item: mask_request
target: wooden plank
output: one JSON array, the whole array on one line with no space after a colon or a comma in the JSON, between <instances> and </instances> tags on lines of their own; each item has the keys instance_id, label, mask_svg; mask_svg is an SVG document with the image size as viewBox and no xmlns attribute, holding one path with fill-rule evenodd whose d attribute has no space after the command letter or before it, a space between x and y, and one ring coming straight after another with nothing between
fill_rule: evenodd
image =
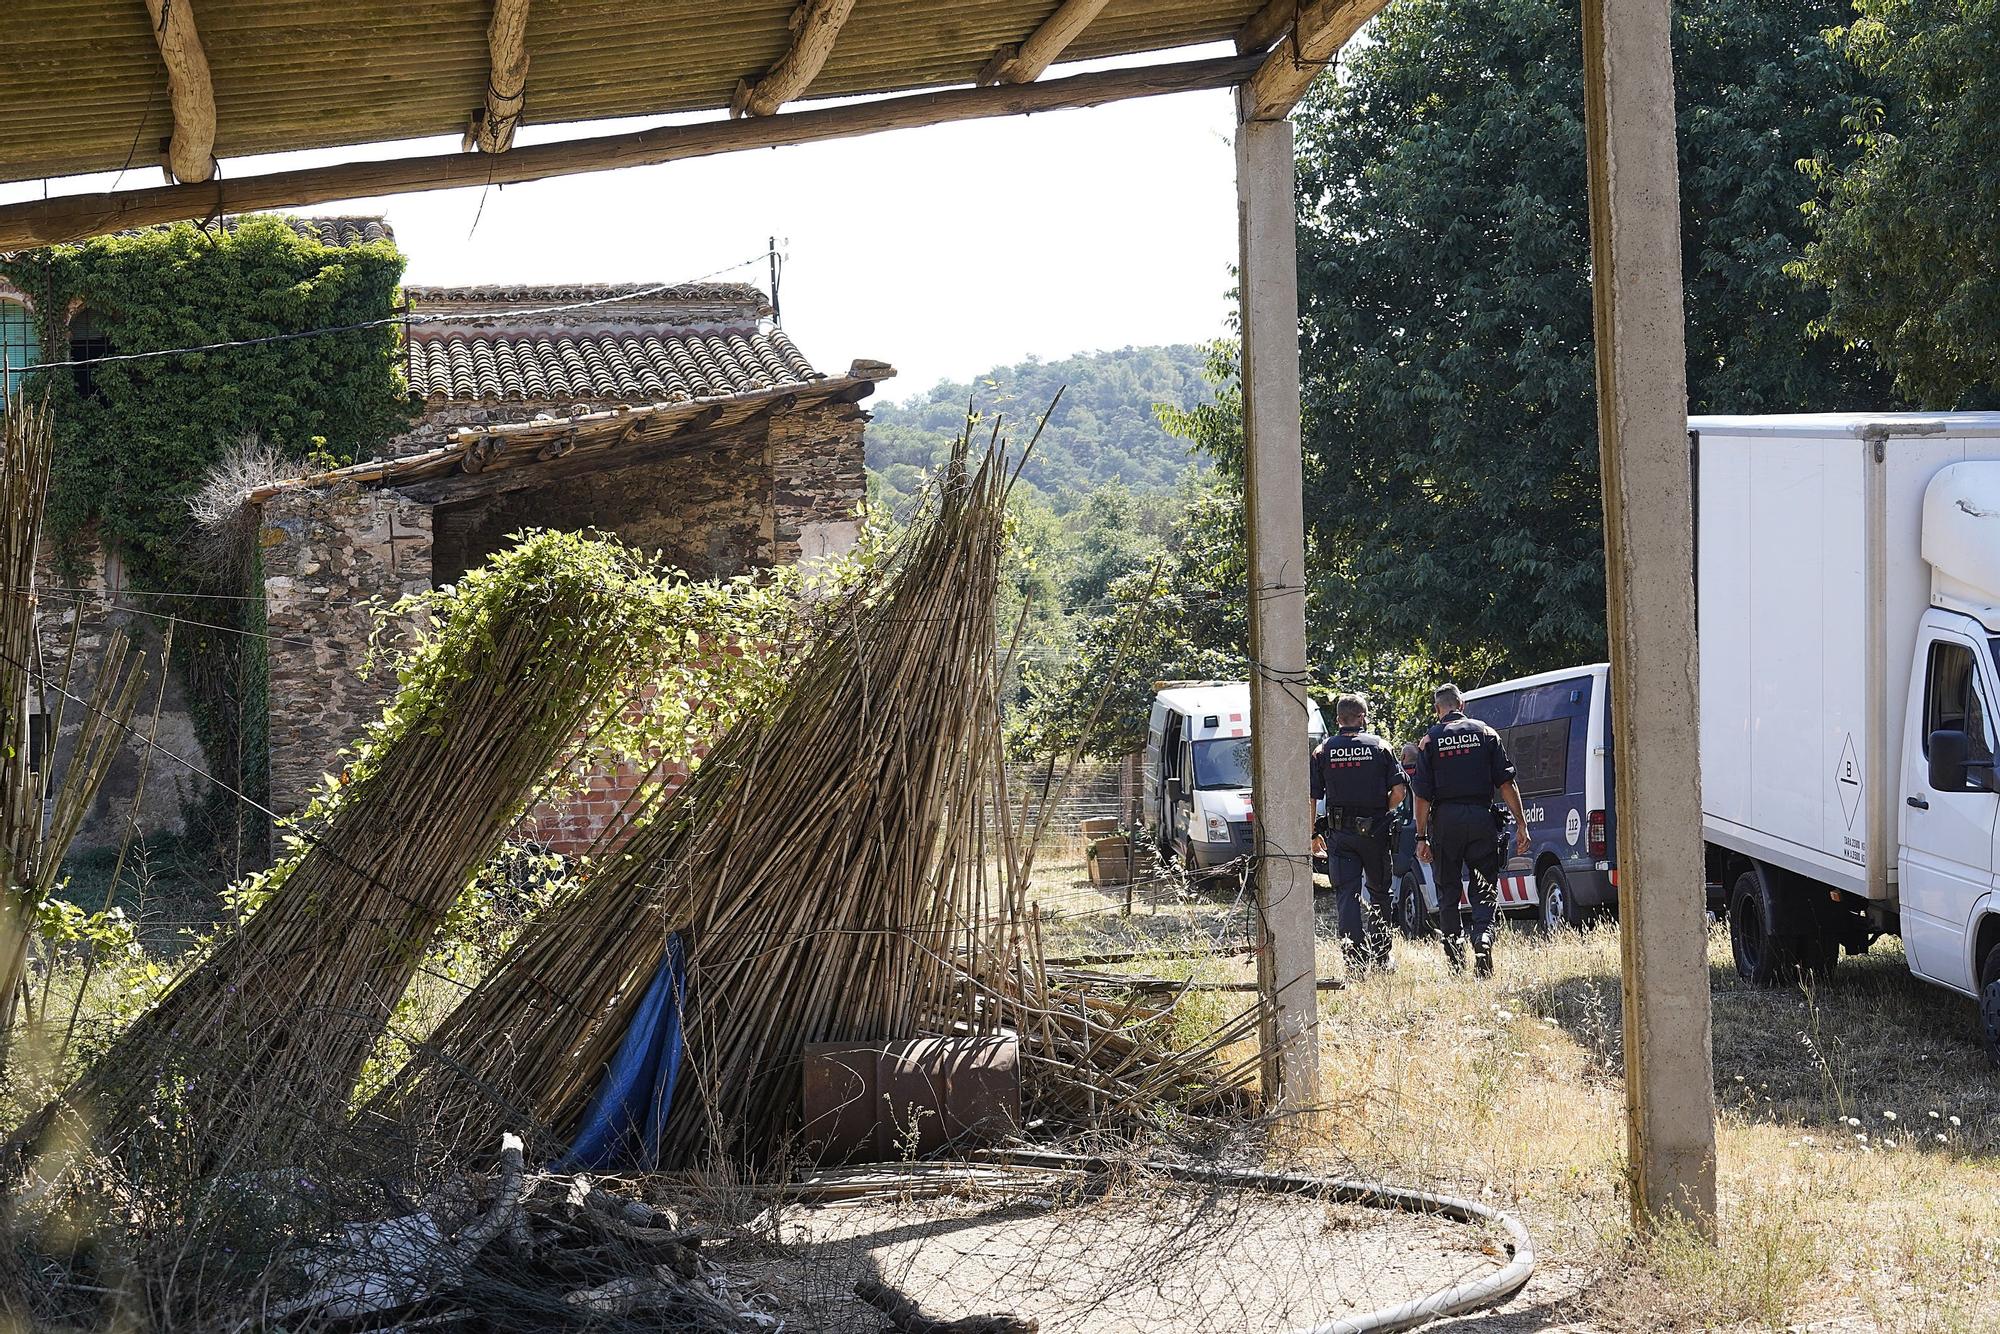
<instances>
[{"instance_id":1,"label":"wooden plank","mask_svg":"<svg viewBox=\"0 0 2000 1334\"><path fill-rule=\"evenodd\" d=\"M1686 429L1687 398L1675 104L1669 0L1585 0L1582 7L1596 358L1614 745L1621 817L1618 829L1622 1018L1627 1117L1628 1197L1638 1231L1678 1225L1712 1240L1717 1224L1716 1140L1700 768L1693 561L1693 499Z\"/></svg>"},{"instance_id":2,"label":"wooden plank","mask_svg":"<svg viewBox=\"0 0 2000 1334\"><path fill-rule=\"evenodd\" d=\"M489 71L483 106L473 111L463 147L487 153L506 152L511 146L524 109L529 60L526 45L527 22L530 0L496 0L488 27Z\"/></svg>"},{"instance_id":3,"label":"wooden plank","mask_svg":"<svg viewBox=\"0 0 2000 1334\"><path fill-rule=\"evenodd\" d=\"M1017 46L1002 47L986 65L976 81L982 86L997 83L1025 83L1034 81L1085 31L1107 5L1108 0L1066 0L1024 41Z\"/></svg>"},{"instance_id":4,"label":"wooden plank","mask_svg":"<svg viewBox=\"0 0 2000 1334\"><path fill-rule=\"evenodd\" d=\"M854 0L807 0L792 15L793 40L786 54L753 85L746 81L739 83L731 108L732 117L772 115L785 104L802 96L822 69L852 11Z\"/></svg>"},{"instance_id":5,"label":"wooden plank","mask_svg":"<svg viewBox=\"0 0 2000 1334\"><path fill-rule=\"evenodd\" d=\"M1267 51L1277 39L1289 31L1298 14L1297 0L1270 0L1245 23L1235 39L1239 52L1253 53Z\"/></svg>"},{"instance_id":6,"label":"wooden plank","mask_svg":"<svg viewBox=\"0 0 2000 1334\"><path fill-rule=\"evenodd\" d=\"M1268 1003L1260 1034L1263 1097L1272 1110L1305 1110L1319 1101L1319 1049L1314 892L1310 850L1313 812L1309 793L1306 608L1293 143L1290 121L1243 120L1238 126L1236 152L1239 217L1246 528L1250 571L1249 658L1257 667L1251 674L1253 826L1260 939L1259 978Z\"/></svg>"},{"instance_id":7,"label":"wooden plank","mask_svg":"<svg viewBox=\"0 0 2000 1334\"><path fill-rule=\"evenodd\" d=\"M169 102L174 125L166 155L166 167L175 180L192 183L205 182L213 176L215 165L216 106L209 66L195 23L191 0L146 0L155 41L166 70Z\"/></svg>"},{"instance_id":8,"label":"wooden plank","mask_svg":"<svg viewBox=\"0 0 2000 1334\"><path fill-rule=\"evenodd\" d=\"M1322 70L1330 65L1342 47L1371 18L1387 5L1387 0L1318 0L1300 7L1291 35L1266 56L1263 65L1244 86L1243 118L1258 121L1284 118Z\"/></svg>"},{"instance_id":9,"label":"wooden plank","mask_svg":"<svg viewBox=\"0 0 2000 1334\"><path fill-rule=\"evenodd\" d=\"M1023 85L943 90L743 120L665 126L617 135L519 147L489 159L458 153L320 166L212 182L64 196L0 206L0 250L35 248L130 228L182 220L393 194L545 179L568 174L670 162L744 150L820 142L900 128L1099 105L1128 99L1234 86L1256 71L1260 57L1230 56L1162 65L1101 71Z\"/></svg>"}]
</instances>

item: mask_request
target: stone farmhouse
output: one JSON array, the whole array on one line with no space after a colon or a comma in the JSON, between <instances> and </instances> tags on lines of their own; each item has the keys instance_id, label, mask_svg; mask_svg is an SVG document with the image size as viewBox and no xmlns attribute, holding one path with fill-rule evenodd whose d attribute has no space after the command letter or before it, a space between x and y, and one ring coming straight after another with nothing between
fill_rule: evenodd
<instances>
[{"instance_id":1,"label":"stone farmhouse","mask_svg":"<svg viewBox=\"0 0 2000 1334\"><path fill-rule=\"evenodd\" d=\"M406 379L420 412L378 457L336 471L263 486L248 495L257 538L267 650L270 807L281 815L300 809L385 698L387 683L358 676L374 624L371 602L450 583L528 527L597 530L651 551L693 577L728 577L845 552L857 541L864 490L862 402L893 368L863 360L835 375L816 369L785 334L764 294L748 284L407 287ZM608 774L570 808L538 813L537 837L562 851L583 846L602 830L630 785ZM291 219L332 245L385 235L381 219ZM150 793L142 820L149 829L171 820L192 779L185 774ZM193 731L170 686L159 732L162 747L193 748ZM100 603L122 609L116 556L99 554L93 580ZM131 786L113 781L100 817L125 810Z\"/></svg>"}]
</instances>

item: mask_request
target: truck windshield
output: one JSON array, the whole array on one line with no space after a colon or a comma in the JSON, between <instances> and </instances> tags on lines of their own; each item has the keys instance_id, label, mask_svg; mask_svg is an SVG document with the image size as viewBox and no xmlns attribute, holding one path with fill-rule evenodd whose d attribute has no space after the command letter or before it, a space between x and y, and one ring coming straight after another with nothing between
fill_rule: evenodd
<instances>
[{"instance_id":1,"label":"truck windshield","mask_svg":"<svg viewBox=\"0 0 2000 1334\"><path fill-rule=\"evenodd\" d=\"M1251 788L1251 765L1252 743L1249 737L1202 740L1193 743L1193 761L1196 788L1206 790Z\"/></svg>"}]
</instances>

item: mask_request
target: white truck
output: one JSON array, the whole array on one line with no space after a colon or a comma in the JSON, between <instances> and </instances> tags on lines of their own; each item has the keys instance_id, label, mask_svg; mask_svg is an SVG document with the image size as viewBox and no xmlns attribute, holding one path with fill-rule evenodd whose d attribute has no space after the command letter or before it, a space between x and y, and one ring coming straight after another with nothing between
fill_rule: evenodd
<instances>
[{"instance_id":1,"label":"white truck","mask_svg":"<svg viewBox=\"0 0 2000 1334\"><path fill-rule=\"evenodd\" d=\"M1192 872L1208 871L1251 853L1252 825L1250 690L1247 682L1179 681L1155 683L1142 766L1144 818L1162 854L1178 860ZM1309 739L1315 746L1326 730L1317 702L1308 704Z\"/></svg>"},{"instance_id":2,"label":"white truck","mask_svg":"<svg viewBox=\"0 0 2000 1334\"><path fill-rule=\"evenodd\" d=\"M1834 967L1842 949L1859 954L1883 934L1900 934L1913 973L1978 1000L1986 1049L2000 1061L2000 794L1994 709L2000 702L2000 413L1698 417L1689 422L1697 501L1696 559L1704 832L1711 894L1724 901L1737 970L1764 985Z\"/></svg>"}]
</instances>

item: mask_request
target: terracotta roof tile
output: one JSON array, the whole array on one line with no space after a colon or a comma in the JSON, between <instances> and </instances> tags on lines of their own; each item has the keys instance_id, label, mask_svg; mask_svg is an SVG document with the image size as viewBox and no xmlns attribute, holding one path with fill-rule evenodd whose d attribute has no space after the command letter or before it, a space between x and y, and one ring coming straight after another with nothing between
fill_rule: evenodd
<instances>
[{"instance_id":1,"label":"terracotta roof tile","mask_svg":"<svg viewBox=\"0 0 2000 1334\"><path fill-rule=\"evenodd\" d=\"M603 331L471 330L434 324L410 330L408 367L412 390L421 397L471 400L640 402L726 396L822 379L780 330L741 331L617 329Z\"/></svg>"},{"instance_id":2,"label":"terracotta roof tile","mask_svg":"<svg viewBox=\"0 0 2000 1334\"><path fill-rule=\"evenodd\" d=\"M413 306L433 306L514 304L535 306L633 297L642 293L646 302L744 305L759 310L767 308L766 296L755 286L747 283L697 282L664 286L648 283L493 284L453 287L405 286L404 295Z\"/></svg>"},{"instance_id":3,"label":"terracotta roof tile","mask_svg":"<svg viewBox=\"0 0 2000 1334\"><path fill-rule=\"evenodd\" d=\"M343 247L385 240L394 241L394 231L384 218L377 216L342 216L312 217L279 214L231 216L224 218L221 224L224 229L233 231L249 216L273 216L304 238L318 241L328 246Z\"/></svg>"}]
</instances>

